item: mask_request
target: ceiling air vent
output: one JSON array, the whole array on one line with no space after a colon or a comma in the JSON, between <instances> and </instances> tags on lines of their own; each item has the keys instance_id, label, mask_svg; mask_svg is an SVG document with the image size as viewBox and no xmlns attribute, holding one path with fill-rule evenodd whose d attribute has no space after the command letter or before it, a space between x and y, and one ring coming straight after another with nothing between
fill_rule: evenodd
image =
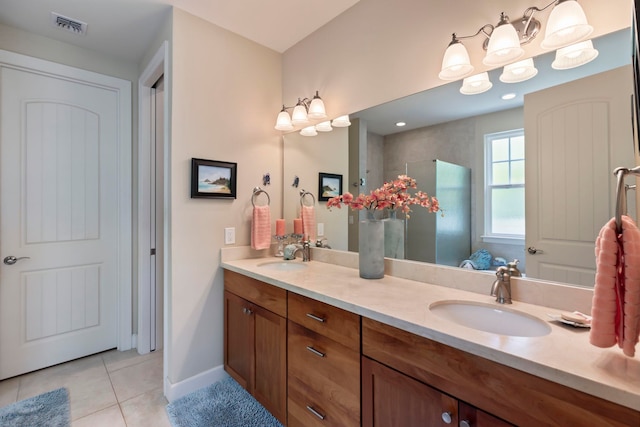
<instances>
[{"instance_id":1,"label":"ceiling air vent","mask_svg":"<svg viewBox=\"0 0 640 427\"><path fill-rule=\"evenodd\" d=\"M78 20L61 15L51 11L51 23L56 27L70 32L79 35L86 35L87 24Z\"/></svg>"}]
</instances>

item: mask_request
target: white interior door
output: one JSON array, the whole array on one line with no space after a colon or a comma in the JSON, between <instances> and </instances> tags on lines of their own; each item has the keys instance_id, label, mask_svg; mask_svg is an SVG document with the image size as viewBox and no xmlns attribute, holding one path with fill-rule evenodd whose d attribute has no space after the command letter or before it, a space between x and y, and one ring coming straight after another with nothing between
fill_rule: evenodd
<instances>
[{"instance_id":1,"label":"white interior door","mask_svg":"<svg viewBox=\"0 0 640 427\"><path fill-rule=\"evenodd\" d=\"M1 115L0 152L1 184L0 257L29 257L10 265L6 262L0 266L0 379L9 377L115 347L118 343L119 221L121 211L118 182L119 111L120 103L117 92L101 86L24 69L1 67L0 71Z\"/></svg>"},{"instance_id":2,"label":"white interior door","mask_svg":"<svg viewBox=\"0 0 640 427\"><path fill-rule=\"evenodd\" d=\"M593 286L595 274L595 239L601 227L614 215L615 181L613 171L617 166L633 167L634 153L631 126L631 108L632 80L630 67L623 67L525 96L526 180L526 275L543 279Z\"/></svg>"}]
</instances>

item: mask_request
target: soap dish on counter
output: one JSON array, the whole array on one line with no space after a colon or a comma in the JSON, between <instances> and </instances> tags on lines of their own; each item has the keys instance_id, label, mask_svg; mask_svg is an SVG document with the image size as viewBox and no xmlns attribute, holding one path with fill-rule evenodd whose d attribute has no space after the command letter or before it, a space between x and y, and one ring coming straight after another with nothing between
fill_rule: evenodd
<instances>
[{"instance_id":1,"label":"soap dish on counter","mask_svg":"<svg viewBox=\"0 0 640 427\"><path fill-rule=\"evenodd\" d=\"M582 313L576 311L571 313L566 312L559 314L548 314L548 316L554 320L574 327L583 328L591 328L591 316L586 315Z\"/></svg>"}]
</instances>

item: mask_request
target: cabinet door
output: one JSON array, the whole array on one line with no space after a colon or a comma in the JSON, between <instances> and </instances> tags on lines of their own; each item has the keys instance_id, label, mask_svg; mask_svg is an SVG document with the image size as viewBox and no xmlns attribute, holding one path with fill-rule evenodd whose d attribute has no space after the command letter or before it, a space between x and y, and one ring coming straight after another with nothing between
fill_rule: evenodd
<instances>
[{"instance_id":1,"label":"cabinet door","mask_svg":"<svg viewBox=\"0 0 640 427\"><path fill-rule=\"evenodd\" d=\"M224 353L224 363L225 371L247 390L251 392L254 386L252 381L255 375L254 326L254 316L250 315L255 311L255 306L243 299L231 293L225 291L224 296L224 311L225 329L224 342L225 346Z\"/></svg>"},{"instance_id":2,"label":"cabinet door","mask_svg":"<svg viewBox=\"0 0 640 427\"><path fill-rule=\"evenodd\" d=\"M460 427L513 427L513 425L483 411L463 402L459 402L459 411Z\"/></svg>"},{"instance_id":3,"label":"cabinet door","mask_svg":"<svg viewBox=\"0 0 640 427\"><path fill-rule=\"evenodd\" d=\"M254 397L282 423L286 426L286 393L287 389L286 378L286 340L287 326L286 319L255 305L254 315L255 329L255 377L253 391Z\"/></svg>"},{"instance_id":4,"label":"cabinet door","mask_svg":"<svg viewBox=\"0 0 640 427\"><path fill-rule=\"evenodd\" d=\"M413 427L458 425L458 401L450 396L370 359L362 357L362 413L363 427Z\"/></svg>"}]
</instances>

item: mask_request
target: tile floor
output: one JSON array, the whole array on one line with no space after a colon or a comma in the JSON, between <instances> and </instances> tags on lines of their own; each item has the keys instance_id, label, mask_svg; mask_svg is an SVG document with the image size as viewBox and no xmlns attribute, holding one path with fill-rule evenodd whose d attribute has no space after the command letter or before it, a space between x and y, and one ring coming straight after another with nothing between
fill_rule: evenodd
<instances>
[{"instance_id":1,"label":"tile floor","mask_svg":"<svg viewBox=\"0 0 640 427\"><path fill-rule=\"evenodd\" d=\"M164 408L168 403L163 394L162 367L162 352L155 352L140 356L135 350L123 352L112 350L6 380L0 382L0 407L48 391L61 387L67 387L70 394L70 402L72 427L171 427Z\"/></svg>"}]
</instances>

